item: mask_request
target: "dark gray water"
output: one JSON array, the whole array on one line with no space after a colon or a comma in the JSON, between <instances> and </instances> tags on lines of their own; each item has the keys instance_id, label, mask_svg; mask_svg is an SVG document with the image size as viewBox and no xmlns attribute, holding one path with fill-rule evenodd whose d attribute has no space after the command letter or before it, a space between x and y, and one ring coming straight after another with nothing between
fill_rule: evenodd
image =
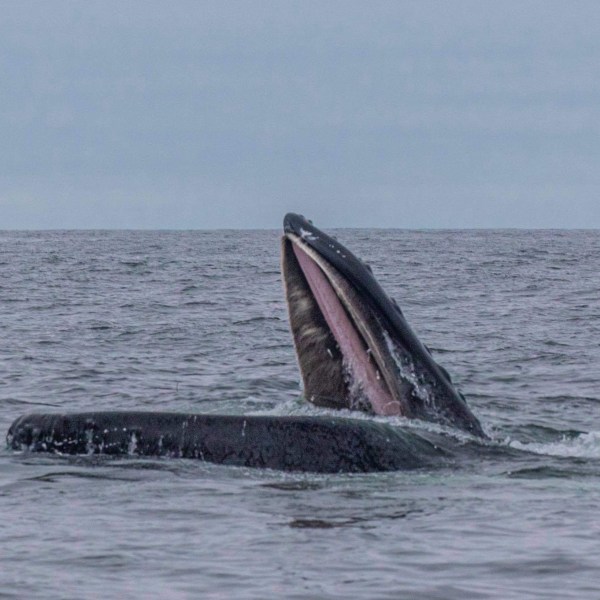
<instances>
[{"instance_id":1,"label":"dark gray water","mask_svg":"<svg viewBox=\"0 0 600 600\"><path fill-rule=\"evenodd\" d=\"M0 451L0 598L94 598L101 597L226 598L600 598L600 231L468 231L433 232L338 230L338 238L371 264L383 287L398 300L414 329L453 376L495 442L480 449L480 457L441 469L353 476L294 475L210 465L188 460L50 456ZM128 409L269 414L322 414L303 403L280 282L278 232L0 232L0 428L3 436L14 417L30 411Z\"/></svg>"}]
</instances>

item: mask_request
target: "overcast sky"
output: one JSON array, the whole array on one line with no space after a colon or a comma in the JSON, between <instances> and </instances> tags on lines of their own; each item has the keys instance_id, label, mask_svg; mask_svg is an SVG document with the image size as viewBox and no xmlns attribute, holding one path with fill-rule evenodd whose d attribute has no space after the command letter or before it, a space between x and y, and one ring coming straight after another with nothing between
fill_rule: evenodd
<instances>
[{"instance_id":1,"label":"overcast sky","mask_svg":"<svg viewBox=\"0 0 600 600\"><path fill-rule=\"evenodd\" d=\"M0 0L0 228L158 228L279 227L285 211L301 212L323 227L600 227L600 3L596 1L460 0L426 1L268 1Z\"/></svg>"}]
</instances>

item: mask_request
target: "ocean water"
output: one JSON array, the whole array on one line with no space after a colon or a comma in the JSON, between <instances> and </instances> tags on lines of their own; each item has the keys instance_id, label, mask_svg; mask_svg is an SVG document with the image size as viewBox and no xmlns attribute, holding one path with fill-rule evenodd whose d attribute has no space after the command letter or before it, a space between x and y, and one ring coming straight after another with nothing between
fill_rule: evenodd
<instances>
[{"instance_id":1,"label":"ocean water","mask_svg":"<svg viewBox=\"0 0 600 600\"><path fill-rule=\"evenodd\" d=\"M494 441L479 446L471 458L441 468L381 474L349 475L293 474L218 466L184 459L66 457L14 452L0 447L0 598L364 598L457 599L600 598L600 231L453 231L339 230L333 233L352 250L370 263L382 286L397 300L409 322L464 393ZM304 402L287 322L279 269L279 231L85 232L0 232L0 430L3 436L14 418L31 411L162 410L256 414L329 414ZM394 426L429 427L396 419Z\"/></svg>"}]
</instances>

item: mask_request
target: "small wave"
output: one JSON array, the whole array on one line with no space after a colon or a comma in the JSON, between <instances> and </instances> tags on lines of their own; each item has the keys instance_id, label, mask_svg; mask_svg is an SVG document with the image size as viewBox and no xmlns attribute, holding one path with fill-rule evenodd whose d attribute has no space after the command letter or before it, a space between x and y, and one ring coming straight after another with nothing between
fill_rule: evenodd
<instances>
[{"instance_id":1,"label":"small wave","mask_svg":"<svg viewBox=\"0 0 600 600\"><path fill-rule=\"evenodd\" d=\"M123 260L119 261L121 265L127 266L128 267L135 268L143 266L147 266L149 260L145 259L130 259L128 260Z\"/></svg>"},{"instance_id":2,"label":"small wave","mask_svg":"<svg viewBox=\"0 0 600 600\"><path fill-rule=\"evenodd\" d=\"M257 317L252 317L245 319L234 321L232 325L247 325L260 322L267 321L282 321L278 316L255 316Z\"/></svg>"},{"instance_id":3,"label":"small wave","mask_svg":"<svg viewBox=\"0 0 600 600\"><path fill-rule=\"evenodd\" d=\"M507 477L514 479L534 479L547 480L548 478L563 479L568 479L574 477L579 477L583 476L582 471L572 469L574 468L562 469L554 466L542 465L544 466L531 467L510 471L506 473Z\"/></svg>"},{"instance_id":4,"label":"small wave","mask_svg":"<svg viewBox=\"0 0 600 600\"><path fill-rule=\"evenodd\" d=\"M61 262L63 260L58 254L54 253L50 253L45 257L43 259L44 262L51 264L57 264Z\"/></svg>"},{"instance_id":5,"label":"small wave","mask_svg":"<svg viewBox=\"0 0 600 600\"><path fill-rule=\"evenodd\" d=\"M189 307L198 306L216 306L220 305L217 302L205 300L197 300L193 301L183 302L183 306Z\"/></svg>"},{"instance_id":6,"label":"small wave","mask_svg":"<svg viewBox=\"0 0 600 600\"><path fill-rule=\"evenodd\" d=\"M114 326L113 324L106 322L98 321L94 321L96 322L92 322L89 326L89 329L93 331L100 331L112 329Z\"/></svg>"},{"instance_id":7,"label":"small wave","mask_svg":"<svg viewBox=\"0 0 600 600\"><path fill-rule=\"evenodd\" d=\"M6 398L1 401L5 404L16 405L16 406L23 405L47 406L54 407L60 407L60 404L51 403L47 402L35 401L24 400L16 398Z\"/></svg>"},{"instance_id":8,"label":"small wave","mask_svg":"<svg viewBox=\"0 0 600 600\"><path fill-rule=\"evenodd\" d=\"M600 458L600 431L592 431L594 432L583 433L572 438L564 436L560 441L542 443L532 442L526 443L514 440L507 440L508 445L512 448L543 455L562 457L585 458Z\"/></svg>"}]
</instances>

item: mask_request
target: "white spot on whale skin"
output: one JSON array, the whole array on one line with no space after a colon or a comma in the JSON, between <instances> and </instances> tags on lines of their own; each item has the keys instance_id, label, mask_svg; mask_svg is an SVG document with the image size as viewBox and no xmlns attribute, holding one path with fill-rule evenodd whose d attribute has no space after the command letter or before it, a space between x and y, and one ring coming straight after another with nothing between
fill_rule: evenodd
<instances>
[{"instance_id":1,"label":"white spot on whale skin","mask_svg":"<svg viewBox=\"0 0 600 600\"><path fill-rule=\"evenodd\" d=\"M300 237L303 239L307 239L313 241L318 239L319 238L312 233L312 232L308 231L301 227L300 230Z\"/></svg>"},{"instance_id":2,"label":"white spot on whale skin","mask_svg":"<svg viewBox=\"0 0 600 600\"><path fill-rule=\"evenodd\" d=\"M88 428L85 432L86 444L86 452L89 456L90 455L94 454L95 450L95 447L93 437L93 430L89 429Z\"/></svg>"},{"instance_id":3,"label":"white spot on whale skin","mask_svg":"<svg viewBox=\"0 0 600 600\"><path fill-rule=\"evenodd\" d=\"M132 432L130 438L128 446L128 455L132 455L136 453L138 441L135 432Z\"/></svg>"},{"instance_id":4,"label":"white spot on whale skin","mask_svg":"<svg viewBox=\"0 0 600 600\"><path fill-rule=\"evenodd\" d=\"M244 437L245 437L245 433L247 424L247 422L244 418L242 429L241 436Z\"/></svg>"}]
</instances>

